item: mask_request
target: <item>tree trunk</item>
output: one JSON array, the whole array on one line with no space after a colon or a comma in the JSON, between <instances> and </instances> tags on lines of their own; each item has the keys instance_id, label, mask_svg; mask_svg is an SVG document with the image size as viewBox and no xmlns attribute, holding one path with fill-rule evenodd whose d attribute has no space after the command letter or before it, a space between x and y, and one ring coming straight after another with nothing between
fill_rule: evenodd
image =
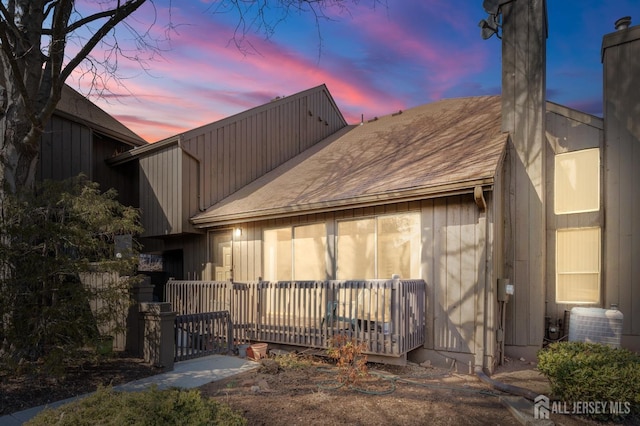
<instances>
[{"instance_id":1,"label":"tree trunk","mask_svg":"<svg viewBox=\"0 0 640 426\"><path fill-rule=\"evenodd\" d=\"M15 194L19 188L31 189L35 182L39 149L39 140L42 134L42 127L31 126L24 122L24 114L19 110L23 109L19 100L10 101L5 115L0 118L0 127L2 135L2 143L0 147L0 200L5 200L4 192Z\"/></svg>"}]
</instances>

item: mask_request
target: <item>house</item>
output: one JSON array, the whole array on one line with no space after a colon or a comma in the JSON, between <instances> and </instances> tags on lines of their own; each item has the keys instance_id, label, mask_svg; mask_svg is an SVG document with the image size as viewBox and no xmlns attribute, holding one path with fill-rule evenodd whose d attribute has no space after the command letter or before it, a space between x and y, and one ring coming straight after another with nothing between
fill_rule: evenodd
<instances>
[{"instance_id":1,"label":"house","mask_svg":"<svg viewBox=\"0 0 640 426\"><path fill-rule=\"evenodd\" d=\"M427 283L425 345L409 354L415 360L443 361L461 370L480 368L490 371L507 355L532 359L545 342L559 339L556 329L566 329L566 315L571 306L617 307L624 315L622 346L640 351L640 269L637 262L640 239L640 189L637 185L640 135L640 26L623 25L603 39L604 115L602 119L546 100L545 89L546 8L543 0L503 4L503 90L501 95L444 100L348 126L324 84L153 144L138 147L106 160L111 169L123 175L137 169L139 201L145 230L142 240L145 253L162 257L164 268L155 278L158 288L170 277L193 280L274 281L386 278L422 279Z\"/></svg>"},{"instance_id":2,"label":"house","mask_svg":"<svg viewBox=\"0 0 640 426\"><path fill-rule=\"evenodd\" d=\"M215 263L211 257L214 245L219 244L227 251L231 246L231 233L227 232L220 236L196 226L190 219L252 182L344 128L347 124L325 86L319 86L269 103L230 117L146 146L135 149L109 159L108 164L114 169L139 167L139 181L140 207L143 213L141 222L146 232L142 235L146 253L162 255L164 271L151 274L157 287L156 298L162 297L162 284L170 277L178 279L215 279L212 270ZM262 273L242 276L237 273L240 267L235 267L236 273L233 279L254 279ZM231 264L226 264L222 279L231 279Z\"/></svg>"},{"instance_id":3,"label":"house","mask_svg":"<svg viewBox=\"0 0 640 426\"><path fill-rule=\"evenodd\" d=\"M105 159L148 143L110 115L68 85L63 85L61 99L46 126L40 142L40 159L38 163L37 180L60 180L75 176L81 173L100 185L102 189L114 188L118 190L120 201L128 205L137 206L139 197L136 191L137 187L131 183L137 181L137 169L133 168L114 169L105 164Z\"/></svg>"}]
</instances>

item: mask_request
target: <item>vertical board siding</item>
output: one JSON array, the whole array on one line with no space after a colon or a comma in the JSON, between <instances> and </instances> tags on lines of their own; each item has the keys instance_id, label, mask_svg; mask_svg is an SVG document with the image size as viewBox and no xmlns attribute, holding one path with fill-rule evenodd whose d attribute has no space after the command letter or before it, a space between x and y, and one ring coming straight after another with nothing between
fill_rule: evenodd
<instances>
[{"instance_id":1,"label":"vertical board siding","mask_svg":"<svg viewBox=\"0 0 640 426\"><path fill-rule=\"evenodd\" d=\"M183 182L181 174L182 164L181 153L176 145L156 152L140 159L140 168L141 172L139 181L140 201L140 206L142 210L142 224L145 230L143 236L153 236L173 234L182 232L182 197L178 195L183 192Z\"/></svg>"},{"instance_id":2,"label":"vertical board siding","mask_svg":"<svg viewBox=\"0 0 640 426\"><path fill-rule=\"evenodd\" d=\"M530 324L532 320L531 303L534 296L531 280L532 275L530 258L531 236L528 229L531 225L529 220L530 210L529 200L531 196L530 180L525 167L515 150L512 160L515 189L512 197L515 213L513 217L514 257L513 261L514 269L513 281L517 288L517 292L511 300L510 304L515 315L507 322L513 322L514 328L514 344L526 346L532 337L530 333Z\"/></svg>"},{"instance_id":3,"label":"vertical board siding","mask_svg":"<svg viewBox=\"0 0 640 426\"><path fill-rule=\"evenodd\" d=\"M119 201L126 205L138 207L139 203L138 188L136 184L139 171L135 162L125 164L115 167L111 167L106 164L105 160L113 156L117 152L123 152L131 148L127 145L93 132L93 138L92 149L88 146L83 146L82 151L81 158L92 156L92 160L93 175L92 180L100 184L101 191L111 188L118 190L118 197Z\"/></svg>"},{"instance_id":4,"label":"vertical board siding","mask_svg":"<svg viewBox=\"0 0 640 426\"><path fill-rule=\"evenodd\" d=\"M465 351L462 346L466 343L462 337L461 326L462 328L461 308L462 298L462 283L461 279L462 263L461 231L460 210L456 208L451 208L448 204L446 210L444 219L446 224L443 230L446 241L446 259L445 280L443 290L446 294L444 307L448 326L446 335L446 339L442 344L443 348L457 352L470 352L467 347Z\"/></svg>"},{"instance_id":5,"label":"vertical board siding","mask_svg":"<svg viewBox=\"0 0 640 426\"><path fill-rule=\"evenodd\" d=\"M344 127L346 123L324 86L320 86L290 97L286 97L226 119L184 133L172 144L166 148L146 153L140 157L140 196L144 214L145 237L197 232L189 222L191 217L228 196Z\"/></svg>"},{"instance_id":6,"label":"vertical board siding","mask_svg":"<svg viewBox=\"0 0 640 426\"><path fill-rule=\"evenodd\" d=\"M485 231L478 219L478 207L473 203L465 203L460 200L460 244L459 242L461 260L460 281L460 324L461 338L469 352L475 353L477 341L474 337L476 324L476 317L478 313L477 304L478 292L483 290L480 285L484 283L484 245L480 245L479 237ZM483 337L478 336L481 342Z\"/></svg>"},{"instance_id":7,"label":"vertical board siding","mask_svg":"<svg viewBox=\"0 0 640 426\"><path fill-rule=\"evenodd\" d=\"M556 303L556 233L557 229L588 227L598 226L604 229L604 208L596 212L556 215L554 203L555 191L555 156L558 154L592 148L601 148L601 160L606 156L603 150L603 137L602 120L555 105L546 115L546 130L547 148L545 152L547 172L546 181L546 251L547 255L546 264L546 314L554 324L557 320L564 320L565 311L569 311L575 305L561 304ZM601 185L601 206L604 207L604 192ZM605 289L609 286L603 278L602 283ZM601 171L605 170L601 161Z\"/></svg>"},{"instance_id":8,"label":"vertical board siding","mask_svg":"<svg viewBox=\"0 0 640 426\"><path fill-rule=\"evenodd\" d=\"M137 191L135 187L137 172L131 166L121 166L113 169L106 164L105 160L111 157L117 152L123 152L131 146L94 132L86 126L66 119L57 115L53 115L47 124L40 141L40 160L37 166L36 176L38 180L61 180L77 176L82 173L90 180L99 184L102 192L114 187L118 192L118 198L123 204L137 206L138 202Z\"/></svg>"},{"instance_id":9,"label":"vertical board siding","mask_svg":"<svg viewBox=\"0 0 640 426\"><path fill-rule=\"evenodd\" d=\"M484 238L479 238L484 232L484 222L479 222L477 208L471 196L459 196L434 200L433 213L433 231L434 235L433 260L434 276L432 301L433 319L433 343L428 342L427 347L431 345L437 350L468 353L475 353L477 344L483 340L483 335L476 335L477 297L478 290L484 282L486 270Z\"/></svg>"},{"instance_id":10,"label":"vertical board siding","mask_svg":"<svg viewBox=\"0 0 640 426\"><path fill-rule=\"evenodd\" d=\"M185 174L185 181L189 183L189 187L185 188L179 193L182 203L181 212L201 211L201 191L202 181L199 174L204 172L202 166L197 160L188 155L183 155L181 166ZM189 215L182 214L175 220L181 220L181 229L185 232L195 232L195 228L191 224Z\"/></svg>"},{"instance_id":11,"label":"vertical board siding","mask_svg":"<svg viewBox=\"0 0 640 426\"><path fill-rule=\"evenodd\" d=\"M435 312L438 305L435 299L436 292L435 287L435 263L434 265L436 243L435 224L435 204L433 200L428 200L421 203L421 232L422 252L421 256L422 264L422 277L426 283L426 302L425 309L426 313L425 348L430 349L434 349L435 339L434 340L435 330Z\"/></svg>"},{"instance_id":12,"label":"vertical board siding","mask_svg":"<svg viewBox=\"0 0 640 426\"><path fill-rule=\"evenodd\" d=\"M41 180L49 179L54 180L62 180L82 173L94 180L93 171L94 167L98 165L92 155L93 136L91 130L85 126L65 119L54 114L47 124L40 142L40 159L38 163L37 178ZM102 161L108 157L102 157Z\"/></svg>"},{"instance_id":13,"label":"vertical board siding","mask_svg":"<svg viewBox=\"0 0 640 426\"><path fill-rule=\"evenodd\" d=\"M541 345L544 335L544 255L545 251L544 168L545 104L545 82L544 78L545 56L545 20L544 1L534 0L524 3L512 2L503 9L505 41L502 45L503 53L502 130L511 133L509 149L513 149L512 164L512 178L515 184L515 190L510 201L515 204L515 214L511 216L514 246L513 259L506 259L513 271L509 276L516 285L516 294L509 305L510 321L519 329L510 336L517 345Z\"/></svg>"},{"instance_id":14,"label":"vertical board siding","mask_svg":"<svg viewBox=\"0 0 640 426\"><path fill-rule=\"evenodd\" d=\"M182 145L191 153L198 155L204 175L202 181L204 186L201 190L204 197L203 203L206 208L230 195L254 180L277 167L323 139L334 133L346 124L334 105L325 89L317 89L274 102L231 118L187 132L183 136ZM185 174L189 179L188 189L194 190L196 177L189 170L185 169ZM191 210L183 212L190 217L199 211L191 206ZM189 162L184 165L189 168L197 167L195 162ZM303 109L299 105L310 105ZM314 132L300 131L303 129Z\"/></svg>"},{"instance_id":15,"label":"vertical board siding","mask_svg":"<svg viewBox=\"0 0 640 426\"><path fill-rule=\"evenodd\" d=\"M623 32L619 31L606 35L603 41L604 86L605 146L605 195L606 223L604 278L605 288L604 308L616 303L624 315L623 336L636 336L633 340L636 351L640 344L640 278L640 193L638 165L640 161L640 125L638 119L638 93L637 88L640 83L640 34L637 27L633 27Z\"/></svg>"}]
</instances>

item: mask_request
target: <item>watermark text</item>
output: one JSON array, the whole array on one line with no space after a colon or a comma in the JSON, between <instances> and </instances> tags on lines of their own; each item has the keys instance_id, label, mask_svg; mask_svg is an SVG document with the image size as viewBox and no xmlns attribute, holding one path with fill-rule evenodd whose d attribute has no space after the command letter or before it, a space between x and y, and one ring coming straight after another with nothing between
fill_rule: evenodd
<instances>
[{"instance_id":1,"label":"watermark text","mask_svg":"<svg viewBox=\"0 0 640 426\"><path fill-rule=\"evenodd\" d=\"M534 401L534 419L549 419L550 414L573 415L585 415L589 416L598 415L626 415L631 413L631 403L626 401L574 401L570 402L562 401L551 401L546 395L538 395Z\"/></svg>"}]
</instances>

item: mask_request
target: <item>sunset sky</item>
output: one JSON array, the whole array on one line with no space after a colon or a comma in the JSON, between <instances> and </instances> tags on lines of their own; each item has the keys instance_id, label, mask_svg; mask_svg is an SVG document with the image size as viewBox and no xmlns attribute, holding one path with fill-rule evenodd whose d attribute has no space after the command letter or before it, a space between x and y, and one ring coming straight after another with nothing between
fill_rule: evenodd
<instances>
[{"instance_id":1,"label":"sunset sky","mask_svg":"<svg viewBox=\"0 0 640 426\"><path fill-rule=\"evenodd\" d=\"M119 85L114 79L106 82L110 92L92 100L149 142L154 142L268 102L277 96L286 96L325 83L349 123L384 115L440 99L500 93L501 42L497 37L482 40L477 22L486 17L481 0L387 0L386 6L365 0L349 5L349 11L328 10L330 20L319 19L317 27L313 14L293 12L277 25L268 40L263 32L248 34L240 50L233 42L234 31L239 21L238 15L219 10L219 2L203 0L181 0L168 9L169 0L155 0L136 12L128 24L139 31L146 31L151 20L157 20L150 33L156 39L164 39L167 22L171 22L170 41L159 42L161 53L141 64L121 58L118 62ZM624 16L632 16L632 25L640 24L640 0L548 0L549 37L547 41L547 92L550 100L593 114L602 115L602 66L600 60L602 36L614 31L614 21ZM86 94L88 80L77 73L66 83ZM118 41L124 48L130 35L125 28L118 28ZM282 15L271 9L265 16L272 23ZM145 53L129 51L142 59Z\"/></svg>"}]
</instances>

